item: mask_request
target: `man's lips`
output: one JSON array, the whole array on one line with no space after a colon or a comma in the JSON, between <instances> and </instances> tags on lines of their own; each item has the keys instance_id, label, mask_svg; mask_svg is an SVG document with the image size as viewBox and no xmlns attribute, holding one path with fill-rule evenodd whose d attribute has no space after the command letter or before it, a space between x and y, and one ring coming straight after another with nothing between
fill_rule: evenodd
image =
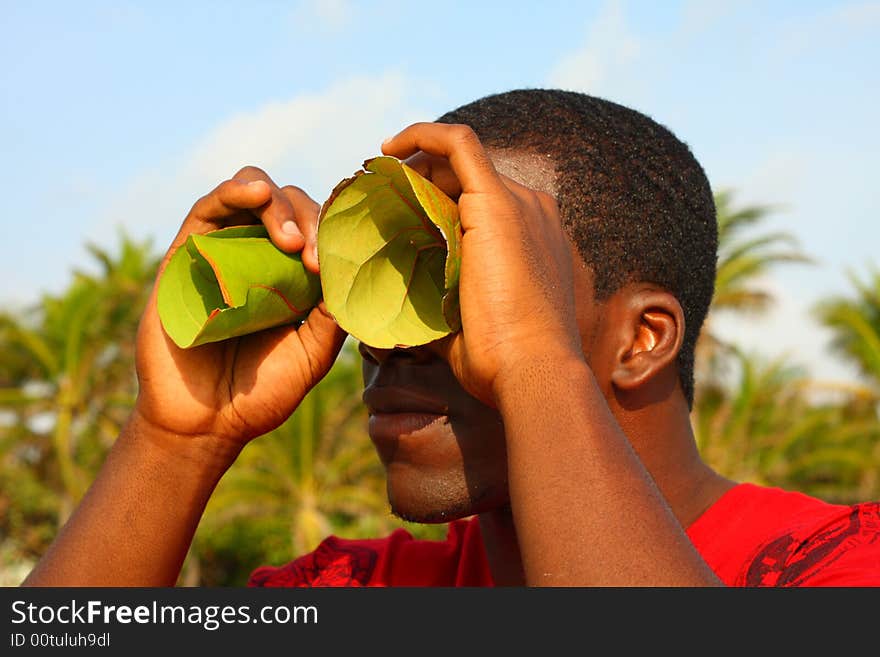
<instances>
[{"instance_id":1,"label":"man's lips","mask_svg":"<svg viewBox=\"0 0 880 657\"><path fill-rule=\"evenodd\" d=\"M406 437L406 444L413 440L418 444L428 436L423 432L434 424L447 422L448 405L435 397L418 390L394 386L369 386L364 390L363 399L370 413L369 426L369 434L380 449L392 449L396 452L400 447L399 441Z\"/></svg>"},{"instance_id":2,"label":"man's lips","mask_svg":"<svg viewBox=\"0 0 880 657\"><path fill-rule=\"evenodd\" d=\"M427 393L414 389L395 386L371 386L366 387L363 394L363 400L371 415L398 414L404 413L408 414L431 415L440 416L448 414L448 405L443 401Z\"/></svg>"}]
</instances>

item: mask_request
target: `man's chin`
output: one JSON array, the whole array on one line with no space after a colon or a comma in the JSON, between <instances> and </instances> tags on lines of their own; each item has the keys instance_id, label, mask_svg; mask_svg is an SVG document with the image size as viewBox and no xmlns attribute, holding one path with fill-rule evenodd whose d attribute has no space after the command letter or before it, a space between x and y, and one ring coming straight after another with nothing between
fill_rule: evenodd
<instances>
[{"instance_id":1,"label":"man's chin","mask_svg":"<svg viewBox=\"0 0 880 657\"><path fill-rule=\"evenodd\" d=\"M428 503L415 505L411 504L399 504L390 497L391 507L391 513L399 518L408 522L416 522L428 525L450 522L473 515L472 506L468 503L450 504L448 500L444 500L442 507Z\"/></svg>"},{"instance_id":2,"label":"man's chin","mask_svg":"<svg viewBox=\"0 0 880 657\"><path fill-rule=\"evenodd\" d=\"M507 503L506 487L499 491L499 487L470 485L463 477L432 477L422 474L418 476L407 468L398 473L393 466L388 469L387 491L392 514L405 521L427 524L446 523L477 514L502 506Z\"/></svg>"},{"instance_id":3,"label":"man's chin","mask_svg":"<svg viewBox=\"0 0 880 657\"><path fill-rule=\"evenodd\" d=\"M473 515L469 507L436 509L412 509L406 507L402 508L395 506L392 502L391 509L391 513L400 519L408 522L426 524L437 524L446 523Z\"/></svg>"}]
</instances>

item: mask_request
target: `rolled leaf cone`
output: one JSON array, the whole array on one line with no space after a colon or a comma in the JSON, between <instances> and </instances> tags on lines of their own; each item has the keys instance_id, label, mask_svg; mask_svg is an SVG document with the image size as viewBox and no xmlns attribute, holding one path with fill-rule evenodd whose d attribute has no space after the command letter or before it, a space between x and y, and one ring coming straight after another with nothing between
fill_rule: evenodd
<instances>
[{"instance_id":1,"label":"rolled leaf cone","mask_svg":"<svg viewBox=\"0 0 880 657\"><path fill-rule=\"evenodd\" d=\"M263 225L224 228L202 235L190 235L171 257L160 279L157 297L158 311L164 330L180 348L187 348L251 333L267 328L301 321L319 301L321 290L318 276L306 270L299 255L284 253L272 243Z\"/></svg>"},{"instance_id":2,"label":"rolled leaf cone","mask_svg":"<svg viewBox=\"0 0 880 657\"><path fill-rule=\"evenodd\" d=\"M460 329L458 294L461 234L457 204L432 183L396 158L384 156L366 160L361 171L339 183L321 208L317 236L321 273L319 278L305 269L298 254L286 254L273 245L263 225L224 228L204 235L191 235L172 257L159 280L158 311L164 330L180 348L188 348L302 320L323 295L327 309L346 332L374 347L417 346L440 338Z\"/></svg>"},{"instance_id":3,"label":"rolled leaf cone","mask_svg":"<svg viewBox=\"0 0 880 657\"><path fill-rule=\"evenodd\" d=\"M358 340L378 348L421 345L443 337L460 329L458 290L460 266L461 230L457 204L432 183L404 163L393 157L383 156L364 161L363 169L337 185L321 209L318 227L318 248L323 296L327 308L341 327Z\"/></svg>"}]
</instances>

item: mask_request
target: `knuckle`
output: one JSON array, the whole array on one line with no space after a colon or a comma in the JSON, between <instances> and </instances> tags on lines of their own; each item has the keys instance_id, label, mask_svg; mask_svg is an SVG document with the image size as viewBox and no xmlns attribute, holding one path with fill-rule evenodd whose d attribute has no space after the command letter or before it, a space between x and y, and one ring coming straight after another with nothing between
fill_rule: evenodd
<instances>
[{"instance_id":1,"label":"knuckle","mask_svg":"<svg viewBox=\"0 0 880 657\"><path fill-rule=\"evenodd\" d=\"M273 201L271 202L272 208L272 215L277 218L278 221L283 222L291 220L296 220L296 214L290 200L288 199L282 194L279 202Z\"/></svg>"},{"instance_id":2,"label":"knuckle","mask_svg":"<svg viewBox=\"0 0 880 657\"><path fill-rule=\"evenodd\" d=\"M288 184L289 185L284 185L281 189L284 193L299 196L304 194L303 190L297 186Z\"/></svg>"},{"instance_id":3,"label":"knuckle","mask_svg":"<svg viewBox=\"0 0 880 657\"><path fill-rule=\"evenodd\" d=\"M212 199L218 192L219 186L218 188L198 198L193 205L190 211L190 214L202 214L212 203Z\"/></svg>"},{"instance_id":4,"label":"knuckle","mask_svg":"<svg viewBox=\"0 0 880 657\"><path fill-rule=\"evenodd\" d=\"M252 165L246 165L237 172L233 178L251 180L264 179L268 178L267 174L259 167Z\"/></svg>"},{"instance_id":5,"label":"knuckle","mask_svg":"<svg viewBox=\"0 0 880 657\"><path fill-rule=\"evenodd\" d=\"M294 185L286 185L280 189L282 193L290 203L298 206L300 210L305 209L306 210L319 207L317 202L302 189Z\"/></svg>"},{"instance_id":6,"label":"knuckle","mask_svg":"<svg viewBox=\"0 0 880 657\"><path fill-rule=\"evenodd\" d=\"M463 124L454 124L450 126L450 133L453 140L462 144L472 144L478 141L476 134L470 126Z\"/></svg>"}]
</instances>

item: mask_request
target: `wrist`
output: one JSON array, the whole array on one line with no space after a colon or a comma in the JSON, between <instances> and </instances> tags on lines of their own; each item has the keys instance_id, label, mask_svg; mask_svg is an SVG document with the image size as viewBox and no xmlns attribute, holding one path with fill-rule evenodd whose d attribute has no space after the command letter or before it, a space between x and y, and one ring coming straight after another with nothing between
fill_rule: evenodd
<instances>
[{"instance_id":1,"label":"wrist","mask_svg":"<svg viewBox=\"0 0 880 657\"><path fill-rule=\"evenodd\" d=\"M243 447L238 443L208 434L180 434L153 423L136 406L119 438L135 449L139 450L176 471L182 476L192 476L217 481L234 462Z\"/></svg>"}]
</instances>

